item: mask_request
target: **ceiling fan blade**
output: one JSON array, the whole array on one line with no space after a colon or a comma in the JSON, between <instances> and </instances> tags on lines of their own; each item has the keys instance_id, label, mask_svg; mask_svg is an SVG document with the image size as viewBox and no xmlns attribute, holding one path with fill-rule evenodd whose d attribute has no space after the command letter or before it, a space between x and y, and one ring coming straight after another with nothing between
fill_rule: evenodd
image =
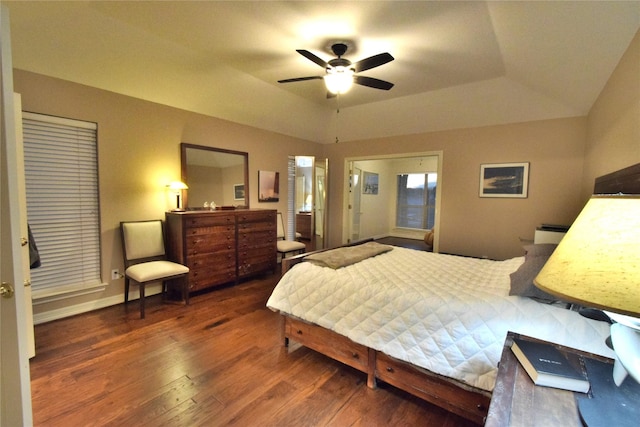
<instances>
[{"instance_id":1,"label":"ceiling fan blade","mask_svg":"<svg viewBox=\"0 0 640 427\"><path fill-rule=\"evenodd\" d=\"M355 75L354 78L354 83L365 86L383 90L389 90L395 85L387 81L382 80L374 78L363 76L359 76Z\"/></svg>"},{"instance_id":2,"label":"ceiling fan blade","mask_svg":"<svg viewBox=\"0 0 640 427\"><path fill-rule=\"evenodd\" d=\"M374 68L395 60L391 54L387 53L382 53L359 61L353 64L354 72L359 72Z\"/></svg>"},{"instance_id":3,"label":"ceiling fan blade","mask_svg":"<svg viewBox=\"0 0 640 427\"><path fill-rule=\"evenodd\" d=\"M310 80L319 79L323 79L323 77L321 76L310 76L308 77L302 77L279 80L278 83L287 83L303 81Z\"/></svg>"},{"instance_id":4,"label":"ceiling fan blade","mask_svg":"<svg viewBox=\"0 0 640 427\"><path fill-rule=\"evenodd\" d=\"M328 68L329 64L314 54L309 51L300 49L297 50L297 52L306 58L310 60L320 66L324 68Z\"/></svg>"}]
</instances>

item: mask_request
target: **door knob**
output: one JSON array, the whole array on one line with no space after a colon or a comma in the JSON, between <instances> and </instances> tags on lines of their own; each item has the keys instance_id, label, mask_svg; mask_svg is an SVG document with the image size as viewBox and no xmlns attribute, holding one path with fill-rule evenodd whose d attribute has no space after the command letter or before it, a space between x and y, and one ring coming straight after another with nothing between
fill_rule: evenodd
<instances>
[{"instance_id":1,"label":"door knob","mask_svg":"<svg viewBox=\"0 0 640 427\"><path fill-rule=\"evenodd\" d=\"M12 298L14 294L14 290L12 286L8 283L4 282L3 281L0 287L0 295L4 298Z\"/></svg>"}]
</instances>

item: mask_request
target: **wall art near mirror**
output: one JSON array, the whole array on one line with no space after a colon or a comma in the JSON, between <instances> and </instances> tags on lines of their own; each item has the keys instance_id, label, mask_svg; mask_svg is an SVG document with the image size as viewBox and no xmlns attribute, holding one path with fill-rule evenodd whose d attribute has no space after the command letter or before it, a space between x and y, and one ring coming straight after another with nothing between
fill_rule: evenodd
<instances>
[{"instance_id":1,"label":"wall art near mirror","mask_svg":"<svg viewBox=\"0 0 640 427\"><path fill-rule=\"evenodd\" d=\"M259 193L258 202L279 202L279 172L267 171L259 171Z\"/></svg>"}]
</instances>

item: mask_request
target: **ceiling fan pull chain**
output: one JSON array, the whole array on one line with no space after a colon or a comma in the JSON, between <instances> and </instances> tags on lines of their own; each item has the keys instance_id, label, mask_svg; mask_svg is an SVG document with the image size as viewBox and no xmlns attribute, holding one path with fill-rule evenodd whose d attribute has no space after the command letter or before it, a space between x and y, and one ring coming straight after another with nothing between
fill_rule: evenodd
<instances>
[{"instance_id":1,"label":"ceiling fan pull chain","mask_svg":"<svg viewBox=\"0 0 640 427\"><path fill-rule=\"evenodd\" d=\"M336 96L336 106L337 104L336 111L336 130L335 143L338 143L339 141L339 136L338 138L339 130L339 119L340 109L339 102L340 96L339 92Z\"/></svg>"}]
</instances>

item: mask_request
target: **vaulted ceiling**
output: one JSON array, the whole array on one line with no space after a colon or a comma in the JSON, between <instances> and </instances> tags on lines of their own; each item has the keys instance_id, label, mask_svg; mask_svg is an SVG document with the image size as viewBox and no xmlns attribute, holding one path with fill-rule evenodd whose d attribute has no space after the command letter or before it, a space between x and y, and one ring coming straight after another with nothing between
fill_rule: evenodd
<instances>
[{"instance_id":1,"label":"vaulted ceiling","mask_svg":"<svg viewBox=\"0 0 640 427\"><path fill-rule=\"evenodd\" d=\"M317 142L344 141L536 120L586 115L640 26L640 1L522 1L518 2L446 1L372 1L360 2L310 1L122 1L22 2L3 1L10 9L14 67ZM390 92L357 86L345 94L329 100L321 79L279 85L278 79L325 74L324 70L295 51L303 48L326 60L333 58L329 45L336 41L346 41L351 47L345 56L353 62L381 52L390 52L396 60L360 74L395 83Z\"/></svg>"}]
</instances>

